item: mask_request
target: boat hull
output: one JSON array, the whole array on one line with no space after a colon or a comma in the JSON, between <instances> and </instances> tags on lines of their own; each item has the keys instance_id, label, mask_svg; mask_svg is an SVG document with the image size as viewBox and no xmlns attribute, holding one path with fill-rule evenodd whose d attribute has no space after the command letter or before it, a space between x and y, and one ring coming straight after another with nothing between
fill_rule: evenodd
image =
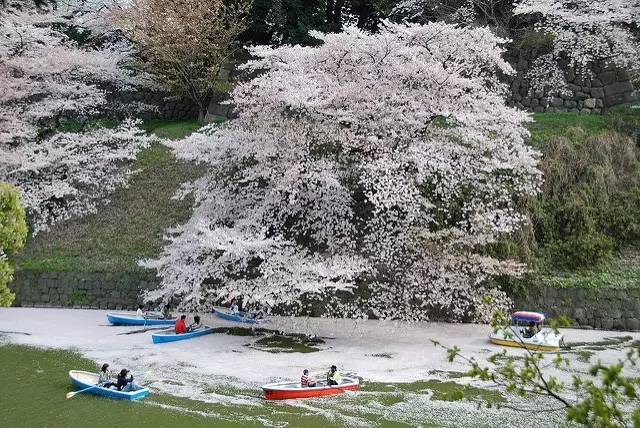
<instances>
[{"instance_id":1,"label":"boat hull","mask_svg":"<svg viewBox=\"0 0 640 428\"><path fill-rule=\"evenodd\" d=\"M150 391L146 388L142 388L138 390L129 392L123 391L118 391L115 389L109 389L95 386L99 378L99 374L76 370L69 371L69 376L72 383L77 389L85 389L94 386L95 387L86 391L88 393L108 398L132 401L143 398L149 395Z\"/></svg>"},{"instance_id":2,"label":"boat hull","mask_svg":"<svg viewBox=\"0 0 640 428\"><path fill-rule=\"evenodd\" d=\"M174 325L177 319L148 319L138 318L134 315L120 314L108 313L107 316L108 321L113 325L120 326L149 326L170 325Z\"/></svg>"},{"instance_id":3,"label":"boat hull","mask_svg":"<svg viewBox=\"0 0 640 428\"><path fill-rule=\"evenodd\" d=\"M214 329L211 327L206 326L201 329L196 330L196 331L179 334L177 334L173 331L166 331L152 334L152 340L154 344L165 343L186 340L213 333Z\"/></svg>"},{"instance_id":4,"label":"boat hull","mask_svg":"<svg viewBox=\"0 0 640 428\"><path fill-rule=\"evenodd\" d=\"M490 334L489 338L491 342L498 345L545 352L555 352L559 351L563 340L563 336L548 329L544 329L532 337L526 337L523 332L524 330L520 327L509 326L507 330L501 329Z\"/></svg>"},{"instance_id":5,"label":"boat hull","mask_svg":"<svg viewBox=\"0 0 640 428\"><path fill-rule=\"evenodd\" d=\"M558 346L538 344L522 343L515 341L490 337L490 341L496 345L512 347L537 351L548 352L558 352L561 348Z\"/></svg>"},{"instance_id":6,"label":"boat hull","mask_svg":"<svg viewBox=\"0 0 640 428\"><path fill-rule=\"evenodd\" d=\"M359 390L359 383L357 379L353 379L345 378L346 382L343 382L341 385L331 386L322 385L317 387L311 387L303 388L294 383L283 383L266 385L262 387L264 394L265 400L280 400L295 399L314 398L341 394L347 391L355 391Z\"/></svg>"},{"instance_id":7,"label":"boat hull","mask_svg":"<svg viewBox=\"0 0 640 428\"><path fill-rule=\"evenodd\" d=\"M267 320L261 319L255 319L247 317L244 312L240 312L237 314L231 313L227 308L217 307L214 310L214 315L221 319L233 322L248 324L261 324L267 322Z\"/></svg>"}]
</instances>

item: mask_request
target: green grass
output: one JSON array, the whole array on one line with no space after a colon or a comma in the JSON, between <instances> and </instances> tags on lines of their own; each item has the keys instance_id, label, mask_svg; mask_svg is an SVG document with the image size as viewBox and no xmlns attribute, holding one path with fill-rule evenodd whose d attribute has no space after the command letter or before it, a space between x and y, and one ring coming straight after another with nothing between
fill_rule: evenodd
<instances>
[{"instance_id":1,"label":"green grass","mask_svg":"<svg viewBox=\"0 0 640 428\"><path fill-rule=\"evenodd\" d=\"M163 235L166 229L186 222L191 214L192 199L172 200L173 196L182 183L195 179L204 172L203 167L177 161L166 146L156 145L140 153L131 170L138 171L131 179L128 187L120 189L110 196L111 203L105 205L95 214L52 226L50 231L38 235L30 240L24 250L15 257L17 268L40 272L63 271L86 272L104 272L137 271L141 269L137 265L137 260L158 256L163 246ZM146 126L149 130L162 136L180 138L198 128L194 121L182 122L155 121Z\"/></svg>"},{"instance_id":2,"label":"green grass","mask_svg":"<svg viewBox=\"0 0 640 428\"><path fill-rule=\"evenodd\" d=\"M62 120L59 125L58 129L63 132L71 132L76 133L85 130L96 128L116 128L119 122L111 118L101 117L84 121L72 120Z\"/></svg>"},{"instance_id":3,"label":"green grass","mask_svg":"<svg viewBox=\"0 0 640 428\"><path fill-rule=\"evenodd\" d=\"M200 127L197 120L172 121L168 120L159 120L150 120L145 122L142 127L144 129L148 132L152 133L161 138L172 139L178 139L183 138L196 131Z\"/></svg>"},{"instance_id":4,"label":"green grass","mask_svg":"<svg viewBox=\"0 0 640 428\"><path fill-rule=\"evenodd\" d=\"M613 110L603 115L592 114L588 115L573 113L534 113L534 122L528 126L531 133L531 145L537 148L542 147L550 141L557 137L565 137L578 144L587 135L592 136L614 131L636 133L640 127L640 108L632 108L632 106L624 106Z\"/></svg>"},{"instance_id":5,"label":"green grass","mask_svg":"<svg viewBox=\"0 0 640 428\"><path fill-rule=\"evenodd\" d=\"M591 289L600 288L607 288L630 289L640 287L640 252L627 250L616 257L608 266L595 270L564 271L542 272L533 275L534 281L548 287L557 288L587 288Z\"/></svg>"}]
</instances>

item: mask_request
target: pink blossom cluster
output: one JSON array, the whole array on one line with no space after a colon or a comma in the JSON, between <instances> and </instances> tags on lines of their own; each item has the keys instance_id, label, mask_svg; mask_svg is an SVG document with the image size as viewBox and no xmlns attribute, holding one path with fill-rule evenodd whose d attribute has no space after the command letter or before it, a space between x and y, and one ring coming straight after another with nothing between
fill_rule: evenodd
<instances>
[{"instance_id":1,"label":"pink blossom cluster","mask_svg":"<svg viewBox=\"0 0 640 428\"><path fill-rule=\"evenodd\" d=\"M487 256L484 247L522 224L515 201L538 192L541 178L537 165L537 153L526 145L528 114L505 105L504 90L497 74L514 72L502 58L503 41L486 29L461 28L441 22L424 25L390 25L375 35L351 28L340 34L312 34L323 42L319 47L254 47L251 52L256 59L245 66L257 76L236 88L232 95L239 117L221 127L206 128L182 141L169 143L179 158L208 164L208 174L183 189L194 194L196 202L191 220L167 233L168 244L159 259L145 261L143 265L156 268L163 279L162 288L147 293L147 300L201 309L233 296L270 309L304 310L313 300L320 300L331 315L419 320L435 315L453 320L485 318L492 307L505 308L509 303L503 292L486 287L486 280L496 274L519 274L523 266Z\"/></svg>"}]
</instances>

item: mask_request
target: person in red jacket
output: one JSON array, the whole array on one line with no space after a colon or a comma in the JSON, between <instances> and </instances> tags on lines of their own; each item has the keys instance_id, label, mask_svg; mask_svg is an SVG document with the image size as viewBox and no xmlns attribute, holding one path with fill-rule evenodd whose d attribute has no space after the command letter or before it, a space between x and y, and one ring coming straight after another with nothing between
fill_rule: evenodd
<instances>
[{"instance_id":1,"label":"person in red jacket","mask_svg":"<svg viewBox=\"0 0 640 428\"><path fill-rule=\"evenodd\" d=\"M179 320L176 321L175 326L175 333L178 334L182 334L187 332L187 329L185 321L186 319L186 315L182 315Z\"/></svg>"}]
</instances>

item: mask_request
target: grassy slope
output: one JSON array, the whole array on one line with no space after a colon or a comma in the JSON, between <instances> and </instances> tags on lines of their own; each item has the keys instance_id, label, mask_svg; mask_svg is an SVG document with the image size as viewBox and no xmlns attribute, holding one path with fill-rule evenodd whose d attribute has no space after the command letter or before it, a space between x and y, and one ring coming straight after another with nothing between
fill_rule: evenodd
<instances>
[{"instance_id":1,"label":"grassy slope","mask_svg":"<svg viewBox=\"0 0 640 428\"><path fill-rule=\"evenodd\" d=\"M584 115L573 113L538 113L534 114L534 122L529 127L531 134L531 144L535 147L541 147L554 137L563 136L573 140L583 138L585 134L590 135L596 135L607 132L624 130L632 127L636 129L640 129L640 104L637 108L623 107L612 111L603 115Z\"/></svg>"},{"instance_id":2,"label":"grassy slope","mask_svg":"<svg viewBox=\"0 0 640 428\"><path fill-rule=\"evenodd\" d=\"M190 201L174 201L169 199L181 183L195 177L201 172L190 165L177 163L167 149L157 146L142 153L133 168L144 170L134 177L129 188L120 190L111 197L112 202L97 214L54 227L51 232L40 235L31 241L24 252L16 260L20 268L41 271L108 271L137 270L136 260L157 255L162 246L162 234L167 227L184 222L190 215ZM603 115L581 115L570 113L543 113L534 115L535 123L530 125L532 146L541 147L552 137L560 135L578 141L587 134L592 135L633 126L640 129L640 110L626 107ZM592 272L559 272L555 275L541 278L547 284L558 287L577 286L593 287L602 285L633 286L640 284L640 259L632 248L629 254L617 260L606 271ZM145 125L148 130L163 138L181 138L197 129L196 121L178 122L155 121Z\"/></svg>"},{"instance_id":3,"label":"grassy slope","mask_svg":"<svg viewBox=\"0 0 640 428\"><path fill-rule=\"evenodd\" d=\"M40 234L31 240L24 251L17 256L16 263L19 268L40 271L128 271L137 270L137 260L157 255L163 246L162 236L166 228L186 221L190 217L191 201L179 201L171 199L181 183L197 177L202 170L191 165L177 162L168 149L159 144L142 152L132 167L139 172L132 177L129 188L118 189L111 197L111 203L106 205L96 214L54 226L49 232ZM196 121L178 122L156 121L146 124L147 130L165 138L179 138L192 132L198 128Z\"/></svg>"},{"instance_id":4,"label":"grassy slope","mask_svg":"<svg viewBox=\"0 0 640 428\"><path fill-rule=\"evenodd\" d=\"M535 123L531 124L529 128L531 132L531 144L535 147L541 147L554 137L560 136L565 137L577 143L587 135L596 135L613 131L624 132L636 132L636 138L640 144L640 137L637 133L640 128L640 104L634 108L624 107L612 111L604 115L582 115L571 113L542 113L534 115ZM552 274L537 275L534 280L550 287L584 287L588 288L607 287L625 288L640 287L640 248L629 248L615 258L610 266L594 270L570 271L557 271Z\"/></svg>"}]
</instances>

